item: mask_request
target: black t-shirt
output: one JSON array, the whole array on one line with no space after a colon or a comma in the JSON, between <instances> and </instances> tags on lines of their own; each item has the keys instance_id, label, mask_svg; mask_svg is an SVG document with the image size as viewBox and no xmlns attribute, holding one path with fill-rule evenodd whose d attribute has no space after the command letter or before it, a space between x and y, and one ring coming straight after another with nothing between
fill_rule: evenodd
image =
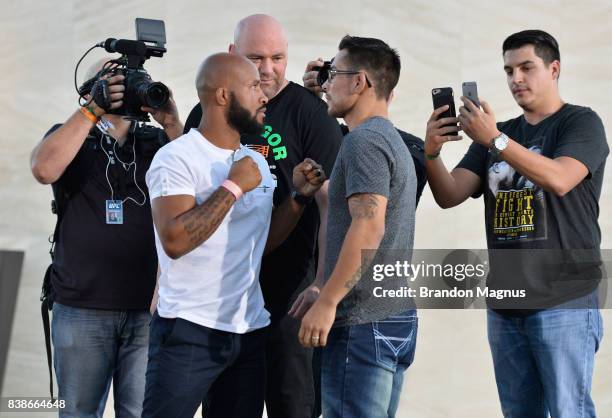
<instances>
[{"instance_id":1,"label":"black t-shirt","mask_svg":"<svg viewBox=\"0 0 612 418\"><path fill-rule=\"evenodd\" d=\"M59 303L79 308L125 310L143 310L149 308L155 286L157 267L157 259L149 198L145 180L145 175L156 151L169 140L164 132L159 128L133 126L123 147L114 146L114 140L102 135L96 127L92 130L79 151L60 178L52 186L57 206L62 215L51 276L54 299ZM111 199L111 185L114 192L113 200L123 200L130 197L141 205L129 200L123 202L123 224L107 224L106 211L106 201ZM56 124L47 135L61 126ZM113 157L110 164L108 155Z\"/></svg>"},{"instance_id":2,"label":"black t-shirt","mask_svg":"<svg viewBox=\"0 0 612 418\"><path fill-rule=\"evenodd\" d=\"M563 156L574 158L585 165L589 172L586 178L562 197L546 191L523 176L501 158L495 158L484 146L473 143L458 166L472 171L482 179L482 189L477 195L484 194L487 241L491 257L490 273L488 283L489 289L526 289L526 298L511 299L506 302L492 301L489 306L508 309L505 313L523 315L532 312L521 308L544 309L586 295L597 287L602 274L599 270L601 233L598 223L599 209L598 201L601 193L605 163L609 150L602 122L595 112L588 108L566 103L559 111L535 125L530 125L523 116L498 124L499 130L531 151L552 159Z\"/></svg>"},{"instance_id":3,"label":"black t-shirt","mask_svg":"<svg viewBox=\"0 0 612 418\"><path fill-rule=\"evenodd\" d=\"M322 165L328 178L331 173L341 142L342 135L339 125L336 120L328 115L326 103L302 86L290 82L287 86L268 102L265 120L265 128L263 134L254 136L243 136L240 141L250 148L261 153L268 161L272 175L277 179L277 187L274 194L274 205L279 206L293 190L292 181L293 168L307 157ZM271 253L263 257L260 280L267 310L271 313L273 322L286 314L297 294L312 282L314 275L314 258L319 222L319 215L315 201L306 207L299 223L284 243ZM198 103L190 113L185 125L185 132L199 125L202 115L201 107Z\"/></svg>"},{"instance_id":4,"label":"black t-shirt","mask_svg":"<svg viewBox=\"0 0 612 418\"><path fill-rule=\"evenodd\" d=\"M427 175L425 163L424 146L424 141L418 137L396 128L404 143L407 147L411 155L414 164L415 172L417 178L416 201L417 207L423 190L427 182ZM349 131L347 126L343 124L341 127L344 135L346 135Z\"/></svg>"}]
</instances>

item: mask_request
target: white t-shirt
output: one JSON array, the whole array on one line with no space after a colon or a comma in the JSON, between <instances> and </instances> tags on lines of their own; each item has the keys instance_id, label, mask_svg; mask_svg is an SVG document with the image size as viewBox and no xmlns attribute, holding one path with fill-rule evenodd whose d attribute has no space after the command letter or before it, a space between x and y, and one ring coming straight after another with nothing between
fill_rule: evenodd
<instances>
[{"instance_id":1,"label":"white t-shirt","mask_svg":"<svg viewBox=\"0 0 612 418\"><path fill-rule=\"evenodd\" d=\"M160 267L158 314L165 318L181 318L206 327L237 333L244 333L267 326L270 316L264 307L264 301L258 279L262 257L269 230L275 184L266 161L260 154L242 145L236 152L216 147L201 135L197 129L191 129L188 133L167 144L157 152L146 175L146 179L151 201L160 196L183 195L195 196L197 204L202 204L225 180L234 161L249 155L258 165L263 180L257 188L245 194L231 208L216 231L202 244L187 254L175 260L167 256L161 244L157 230L155 230L156 244Z\"/></svg>"}]
</instances>

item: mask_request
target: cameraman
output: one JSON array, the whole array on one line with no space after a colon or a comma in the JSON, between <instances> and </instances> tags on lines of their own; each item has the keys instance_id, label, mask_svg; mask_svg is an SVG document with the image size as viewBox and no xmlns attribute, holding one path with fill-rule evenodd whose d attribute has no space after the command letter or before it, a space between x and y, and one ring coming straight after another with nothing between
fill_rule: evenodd
<instances>
[{"instance_id":1,"label":"cameraman","mask_svg":"<svg viewBox=\"0 0 612 418\"><path fill-rule=\"evenodd\" d=\"M171 96L165 107L157 110L143 107L164 129L141 125L105 111L101 105L92 100L78 110L62 125L54 125L33 151L31 157L31 171L38 182L52 185L58 216L53 262L50 271L53 304L51 325L55 359L54 366L59 388L59 398L66 401L66 408L60 411L60 417L102 417L111 381L114 386L115 413L117 417L140 417L143 402L148 343L149 306L155 285L157 262L149 198L145 181L145 174L157 150L170 140L179 136L184 129ZM107 77L110 96L110 111L122 107L125 88L123 74ZM87 79L93 78L110 58L106 58L89 69Z\"/></svg>"}]
</instances>

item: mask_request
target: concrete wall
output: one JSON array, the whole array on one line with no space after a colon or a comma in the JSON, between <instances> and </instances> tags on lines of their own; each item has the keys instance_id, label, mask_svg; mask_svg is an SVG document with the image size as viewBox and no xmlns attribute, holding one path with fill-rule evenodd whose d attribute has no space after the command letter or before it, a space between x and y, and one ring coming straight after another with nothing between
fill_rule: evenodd
<instances>
[{"instance_id":1,"label":"concrete wall","mask_svg":"<svg viewBox=\"0 0 612 418\"><path fill-rule=\"evenodd\" d=\"M193 80L197 66L209 53L227 50L235 23L242 17L255 12L271 13L286 25L290 46L288 78L298 82L307 61L318 56L332 57L343 34L379 37L401 52L403 70L390 115L397 126L422 137L431 111L430 88L450 85L459 93L462 81L478 80L480 95L493 106L499 121L520 114L507 88L502 67L501 44L508 34L527 28L541 28L554 34L560 43L562 56L561 93L566 102L590 106L602 117L608 132L612 132L612 41L612 3L608 1L520 0L512 2L492 1L411 0L296 2L276 0L258 1L111 1L96 3L71 0L61 1L3 0L0 25L0 248L26 251L22 284L19 291L3 395L44 396L47 392L46 364L38 301L43 271L48 262L48 235L52 233L55 218L48 209L52 189L36 184L29 171L29 152L53 123L64 121L78 106L72 80L76 60L92 45L109 37L134 38L134 17L165 19L168 54L162 59L152 59L145 65L154 78L168 84L173 89L183 120L197 100ZM485 312L481 311L421 311L416 361L407 373L398 417L501 417L486 336ZM471 201L454 210L440 210L426 190L417 213L416 248L485 248L485 240L482 201ZM612 417L612 347L605 338L596 360L593 393L601 417ZM601 225L604 249L612 247L612 168L608 167L601 200ZM468 147L470 139L444 147L446 164L455 164ZM85 60L82 70L103 54L98 49ZM612 330L612 313L604 314L606 333Z\"/></svg>"}]
</instances>

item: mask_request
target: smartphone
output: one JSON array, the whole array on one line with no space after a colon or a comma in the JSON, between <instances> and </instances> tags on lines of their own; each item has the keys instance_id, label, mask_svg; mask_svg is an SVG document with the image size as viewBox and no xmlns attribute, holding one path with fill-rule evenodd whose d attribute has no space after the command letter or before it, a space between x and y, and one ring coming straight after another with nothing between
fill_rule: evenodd
<instances>
[{"instance_id":1,"label":"smartphone","mask_svg":"<svg viewBox=\"0 0 612 418\"><path fill-rule=\"evenodd\" d=\"M323 66L316 66L312 68L312 71L316 71L318 72L317 77L317 82L319 86L321 86L327 81L328 75L328 71L331 67L331 61L324 61L324 62Z\"/></svg>"},{"instance_id":2,"label":"smartphone","mask_svg":"<svg viewBox=\"0 0 612 418\"><path fill-rule=\"evenodd\" d=\"M463 98L464 97L465 97L472 101L476 106L480 108L480 102L479 102L477 90L477 86L476 82L472 81L470 82L463 82L462 87Z\"/></svg>"},{"instance_id":3,"label":"smartphone","mask_svg":"<svg viewBox=\"0 0 612 418\"><path fill-rule=\"evenodd\" d=\"M432 94L433 104L434 110L446 105L450 106L446 111L439 115L438 119L450 117L456 117L456 112L454 102L454 98L453 89L449 87L445 87L441 88L436 88L432 89ZM452 123L443 126L458 126Z\"/></svg>"}]
</instances>

